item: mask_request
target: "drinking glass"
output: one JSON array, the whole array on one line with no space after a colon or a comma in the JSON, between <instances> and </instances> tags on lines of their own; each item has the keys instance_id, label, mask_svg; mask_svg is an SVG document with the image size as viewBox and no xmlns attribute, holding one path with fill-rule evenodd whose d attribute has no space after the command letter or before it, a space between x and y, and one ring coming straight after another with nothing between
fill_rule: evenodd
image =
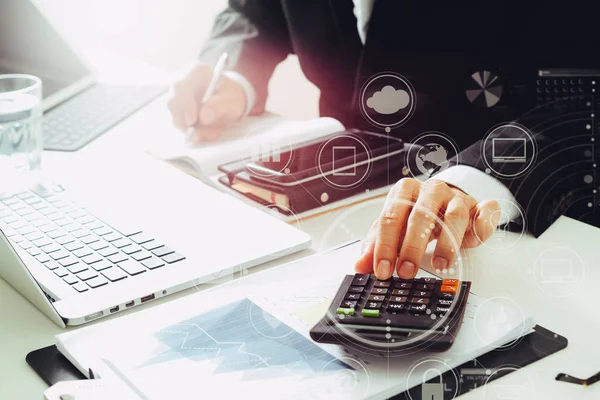
<instances>
[{"instance_id":1,"label":"drinking glass","mask_svg":"<svg viewBox=\"0 0 600 400\"><path fill-rule=\"evenodd\" d=\"M42 126L42 82L38 77L24 74L0 75L0 192L5 183L12 180L30 179L32 175L39 173L41 166L41 154L43 149Z\"/></svg>"}]
</instances>

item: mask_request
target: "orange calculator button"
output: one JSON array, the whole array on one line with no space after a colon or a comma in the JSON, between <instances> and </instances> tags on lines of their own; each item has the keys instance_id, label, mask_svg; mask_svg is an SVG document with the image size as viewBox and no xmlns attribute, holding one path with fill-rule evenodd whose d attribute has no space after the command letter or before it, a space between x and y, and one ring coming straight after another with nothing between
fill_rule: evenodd
<instances>
[{"instance_id":1,"label":"orange calculator button","mask_svg":"<svg viewBox=\"0 0 600 400\"><path fill-rule=\"evenodd\" d=\"M457 279L443 279L442 284L443 285L458 286L459 284L459 280Z\"/></svg>"},{"instance_id":2,"label":"orange calculator button","mask_svg":"<svg viewBox=\"0 0 600 400\"><path fill-rule=\"evenodd\" d=\"M457 286L447 285L442 285L440 290L444 293L456 293L458 288Z\"/></svg>"}]
</instances>

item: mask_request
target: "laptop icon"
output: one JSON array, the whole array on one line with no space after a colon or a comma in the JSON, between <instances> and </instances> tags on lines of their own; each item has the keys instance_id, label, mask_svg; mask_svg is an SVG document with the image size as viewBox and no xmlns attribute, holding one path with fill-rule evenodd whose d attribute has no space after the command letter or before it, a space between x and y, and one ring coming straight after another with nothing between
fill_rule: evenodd
<instances>
[{"instance_id":1,"label":"laptop icon","mask_svg":"<svg viewBox=\"0 0 600 400\"><path fill-rule=\"evenodd\" d=\"M494 163L524 163L527 161L526 156L527 156L526 152L527 138L492 138L492 159ZM508 147L510 149L510 153L505 152Z\"/></svg>"}]
</instances>

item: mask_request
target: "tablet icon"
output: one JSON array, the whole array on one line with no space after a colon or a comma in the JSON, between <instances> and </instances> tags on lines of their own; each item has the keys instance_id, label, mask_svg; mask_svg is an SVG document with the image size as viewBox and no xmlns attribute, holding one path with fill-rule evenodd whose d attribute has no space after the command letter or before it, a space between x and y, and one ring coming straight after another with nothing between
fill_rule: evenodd
<instances>
[{"instance_id":1,"label":"tablet icon","mask_svg":"<svg viewBox=\"0 0 600 400\"><path fill-rule=\"evenodd\" d=\"M357 135L353 134L340 134L332 137L323 143L320 147L316 155L316 162L319 174L325 183L336 189L351 189L356 187L365 181L371 172L372 166L370 149L364 140Z\"/></svg>"},{"instance_id":2,"label":"tablet icon","mask_svg":"<svg viewBox=\"0 0 600 400\"><path fill-rule=\"evenodd\" d=\"M357 151L355 146L332 146L332 167L334 176L356 176L356 155Z\"/></svg>"}]
</instances>

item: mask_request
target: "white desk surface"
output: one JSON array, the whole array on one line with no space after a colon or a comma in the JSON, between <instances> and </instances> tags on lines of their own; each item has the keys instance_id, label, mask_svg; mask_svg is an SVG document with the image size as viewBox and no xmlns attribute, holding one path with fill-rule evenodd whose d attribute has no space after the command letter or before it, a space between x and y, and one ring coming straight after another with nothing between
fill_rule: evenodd
<instances>
[{"instance_id":1,"label":"white desk surface","mask_svg":"<svg viewBox=\"0 0 600 400\"><path fill-rule=\"evenodd\" d=\"M588 377L600 370L600 347L598 343L600 328L600 314L597 308L600 279L600 230L566 218L561 218L541 238L524 237L510 250L500 251L482 247L464 253L467 266L467 277L473 281L473 291L479 295L508 299L535 316L536 322L568 338L570 344L565 350L539 361L493 383L489 387L502 389L499 385L532 385L536 399L587 399L600 398L600 383L590 387L583 387L555 381L554 377L561 371L579 377ZM0 278L0 399L39 399L47 386L26 363L25 355L32 350L53 344L55 335L63 332ZM45 170L55 174L70 174L69 168L76 163L96 162L95 157L104 157L105 163L116 157L127 157L143 148L143 134L154 125L155 118L165 118L165 114L156 114L155 104L143 110L79 152L73 153L45 153L43 161ZM312 249L287 257L283 262L337 245L363 236L380 211L383 199L376 199L301 222L299 227L313 236ZM531 270L537 265L536 261L544 249L566 245L576 256L560 248L561 255L568 254L577 274L578 267L584 268L585 278L582 283L566 283L571 294L559 298L541 290ZM496 398L493 392L479 389L460 398L465 399ZM189 290L143 306L150 307L189 294ZM272 261L269 265L253 268L257 270L278 264Z\"/></svg>"}]
</instances>

